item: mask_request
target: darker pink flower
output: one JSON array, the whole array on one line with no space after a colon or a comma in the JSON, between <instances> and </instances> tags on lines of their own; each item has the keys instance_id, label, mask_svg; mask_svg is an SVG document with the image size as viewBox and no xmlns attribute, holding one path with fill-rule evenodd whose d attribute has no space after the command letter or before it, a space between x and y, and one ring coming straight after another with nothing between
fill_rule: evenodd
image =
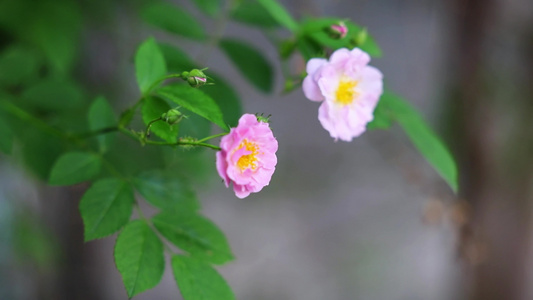
<instances>
[{"instance_id":1,"label":"darker pink flower","mask_svg":"<svg viewBox=\"0 0 533 300\"><path fill-rule=\"evenodd\" d=\"M234 191L237 197L241 199L247 197L250 193L259 192L263 187L268 185L274 172L277 162L277 158L275 154L278 148L278 144L270 128L268 123L258 121L256 116L251 114L244 114L240 119L237 127L230 130L229 134L223 137L220 144L221 150L216 155L216 164L218 173L223 179L227 187L232 183Z\"/></svg>"},{"instance_id":2,"label":"darker pink flower","mask_svg":"<svg viewBox=\"0 0 533 300\"><path fill-rule=\"evenodd\" d=\"M307 76L303 82L303 90L306 97L312 101L322 102L318 117L322 125L330 134L336 140L350 141L365 131L367 123L373 120L373 112L383 91L382 74L378 69L368 65L370 61L370 56L359 48L355 48L351 51L344 48L335 51L329 59L313 58L307 62Z\"/></svg>"}]
</instances>

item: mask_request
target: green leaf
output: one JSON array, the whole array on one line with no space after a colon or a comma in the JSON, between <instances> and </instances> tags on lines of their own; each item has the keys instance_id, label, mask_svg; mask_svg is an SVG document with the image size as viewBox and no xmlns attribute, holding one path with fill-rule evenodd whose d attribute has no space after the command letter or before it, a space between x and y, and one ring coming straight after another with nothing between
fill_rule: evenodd
<instances>
[{"instance_id":1,"label":"green leaf","mask_svg":"<svg viewBox=\"0 0 533 300\"><path fill-rule=\"evenodd\" d=\"M91 179L99 173L101 166L101 161L99 157L91 153L79 152L69 152L59 157L52 168L49 181L49 184L54 185L70 185L86 181Z\"/></svg>"},{"instance_id":2,"label":"green leaf","mask_svg":"<svg viewBox=\"0 0 533 300\"><path fill-rule=\"evenodd\" d=\"M163 100L159 98L155 97L148 97L143 100L142 112L142 116L143 122L147 125L153 120L159 118L164 113L172 108ZM158 121L152 124L150 131L157 135L159 137L168 142L173 143L177 142L177 137L179 130L178 124L170 125L163 121Z\"/></svg>"},{"instance_id":3,"label":"green leaf","mask_svg":"<svg viewBox=\"0 0 533 300\"><path fill-rule=\"evenodd\" d=\"M231 18L236 21L250 25L255 26L271 29L275 28L280 26L280 25L263 6L255 1L245 0L233 8L230 14Z\"/></svg>"},{"instance_id":4,"label":"green leaf","mask_svg":"<svg viewBox=\"0 0 533 300\"><path fill-rule=\"evenodd\" d=\"M231 289L222 276L214 269L210 265L192 258L181 255L176 255L172 257L172 267L175 279L184 300L234 300L235 297Z\"/></svg>"},{"instance_id":5,"label":"green leaf","mask_svg":"<svg viewBox=\"0 0 533 300\"><path fill-rule=\"evenodd\" d=\"M109 178L97 181L89 188L82 198L80 204L80 210L84 224L84 231L85 241L89 241L95 239L107 236L117 231L128 222L132 212L134 201L134 196L132 188L128 183L116 178Z\"/></svg>"},{"instance_id":6,"label":"green leaf","mask_svg":"<svg viewBox=\"0 0 533 300\"><path fill-rule=\"evenodd\" d=\"M63 145L64 141L57 137L49 135L32 128L23 128L26 130L22 130L19 126L17 133L17 137L21 139L22 151L25 163L41 180L46 181L49 179L50 172L56 159L64 152ZM22 134L18 134L19 131Z\"/></svg>"},{"instance_id":7,"label":"green leaf","mask_svg":"<svg viewBox=\"0 0 533 300\"><path fill-rule=\"evenodd\" d=\"M303 24L303 29L308 37L315 42L324 47L330 48L334 50L341 48L352 48L350 41L355 35L356 33L348 28L347 36L341 39L332 37L326 32L326 28L327 28L334 24L337 24L342 20L334 18L323 18L325 19L320 19L308 21Z\"/></svg>"},{"instance_id":8,"label":"green leaf","mask_svg":"<svg viewBox=\"0 0 533 300\"><path fill-rule=\"evenodd\" d=\"M196 20L191 14L185 11L180 7L173 4L162 2L155 2L145 7L142 13L143 18L145 22L166 31L189 38L197 40L206 40L206 34L201 23Z\"/></svg>"},{"instance_id":9,"label":"green leaf","mask_svg":"<svg viewBox=\"0 0 533 300\"><path fill-rule=\"evenodd\" d=\"M227 126L224 122L222 114L219 108L213 99L198 89L196 89L186 85L168 85L156 91L160 96L176 103L186 109L216 124L223 129L227 130Z\"/></svg>"},{"instance_id":10,"label":"green leaf","mask_svg":"<svg viewBox=\"0 0 533 300\"><path fill-rule=\"evenodd\" d=\"M39 56L31 49L20 46L13 46L3 51L0 55L0 73L0 85L4 84L10 86L19 85L30 82L31 80L35 79L38 74L38 70L40 61Z\"/></svg>"},{"instance_id":11,"label":"green leaf","mask_svg":"<svg viewBox=\"0 0 533 300\"><path fill-rule=\"evenodd\" d=\"M180 73L184 71L188 71L197 67L196 65L188 55L187 53L176 47L168 44L159 44L159 47L163 54L167 63L167 68L171 71L178 73Z\"/></svg>"},{"instance_id":12,"label":"green leaf","mask_svg":"<svg viewBox=\"0 0 533 300\"><path fill-rule=\"evenodd\" d=\"M127 224L124 229L119 235L117 239L114 251L115 263L121 275L129 298L154 287L159 283L163 275L165 263L164 258L163 245L158 237L144 221L138 220L134 220Z\"/></svg>"},{"instance_id":13,"label":"green leaf","mask_svg":"<svg viewBox=\"0 0 533 300\"><path fill-rule=\"evenodd\" d=\"M298 24L282 5L278 1L274 0L257 0L270 14L278 23L282 25L288 29L292 32L296 32L299 28Z\"/></svg>"},{"instance_id":14,"label":"green leaf","mask_svg":"<svg viewBox=\"0 0 533 300\"><path fill-rule=\"evenodd\" d=\"M193 190L186 182L186 181L174 172L163 172L158 170L156 171L152 171L144 172L135 178L134 183L135 187L138 191L148 202L164 211L186 210L195 211L199 209L200 205Z\"/></svg>"},{"instance_id":15,"label":"green leaf","mask_svg":"<svg viewBox=\"0 0 533 300\"><path fill-rule=\"evenodd\" d=\"M219 76L212 73L208 75L213 78L215 85L206 86L202 89L205 93L213 98L218 106L221 110L223 115L224 122L232 127L236 127L240 118L243 114L243 110L239 96L233 87Z\"/></svg>"},{"instance_id":16,"label":"green leaf","mask_svg":"<svg viewBox=\"0 0 533 300\"><path fill-rule=\"evenodd\" d=\"M358 35L362 33L364 29L350 21L337 18L320 18L318 19L308 19L303 22L301 31L303 35L321 46L330 48L334 50L342 48L347 48L351 49L354 48L354 40L357 40ZM363 44L355 45L370 55L376 57L380 57L382 54L381 50L372 36L367 33L365 42ZM347 35L341 39L331 37L325 29L334 24L339 24L341 21L344 22L348 29Z\"/></svg>"},{"instance_id":17,"label":"green leaf","mask_svg":"<svg viewBox=\"0 0 533 300\"><path fill-rule=\"evenodd\" d=\"M382 55L382 51L372 36L368 35L366 39L365 43L362 44L358 46L361 49L366 52L371 56L376 57L381 57Z\"/></svg>"},{"instance_id":18,"label":"green leaf","mask_svg":"<svg viewBox=\"0 0 533 300\"><path fill-rule=\"evenodd\" d=\"M55 23L53 26L47 26L36 28L35 35L38 43L42 45L45 56L48 60L48 62L54 73L60 76L65 76L69 73L73 66L78 54L79 36L79 32L76 28L76 31L59 29ZM64 24L63 26L67 27L72 26L71 24ZM80 18L77 20L81 20L81 16Z\"/></svg>"},{"instance_id":19,"label":"green leaf","mask_svg":"<svg viewBox=\"0 0 533 300\"><path fill-rule=\"evenodd\" d=\"M229 261L233 259L230 247L223 233L217 226L207 219L190 211L184 211L182 212L168 213L164 212L155 216L152 220L154 225L163 236L181 249L188 252L194 257L216 264L221 264Z\"/></svg>"},{"instance_id":20,"label":"green leaf","mask_svg":"<svg viewBox=\"0 0 533 300\"><path fill-rule=\"evenodd\" d=\"M367 124L367 129L371 130L376 129L387 129L391 127L394 120L392 115L387 106L387 96L382 97L373 113L374 118L371 122Z\"/></svg>"},{"instance_id":21,"label":"green leaf","mask_svg":"<svg viewBox=\"0 0 533 300\"><path fill-rule=\"evenodd\" d=\"M6 154L11 154L14 134L11 129L7 123L1 118L0 119L0 151Z\"/></svg>"},{"instance_id":22,"label":"green leaf","mask_svg":"<svg viewBox=\"0 0 533 300\"><path fill-rule=\"evenodd\" d=\"M224 1L218 0L193 0L193 1L197 6L197 7L205 13L210 16L214 16L218 15L222 8L223 2Z\"/></svg>"},{"instance_id":23,"label":"green leaf","mask_svg":"<svg viewBox=\"0 0 533 300\"><path fill-rule=\"evenodd\" d=\"M73 81L61 79L45 79L39 81L25 90L22 94L22 101L38 109L55 112L60 111L68 111L80 106L83 103L84 99L83 91L79 85Z\"/></svg>"},{"instance_id":24,"label":"green leaf","mask_svg":"<svg viewBox=\"0 0 533 300\"><path fill-rule=\"evenodd\" d=\"M117 139L117 145L112 150L107 153L105 157L107 161L112 162L116 170L120 173L122 178L127 178L128 182L132 181L133 177L141 172L152 169L165 167L167 165L163 155L163 150L173 151L177 152L177 156L181 154L175 147L161 147L151 146L139 147L139 141L132 139ZM117 172L108 172L105 175L101 175L102 177L106 175L111 176L116 176Z\"/></svg>"},{"instance_id":25,"label":"green leaf","mask_svg":"<svg viewBox=\"0 0 533 300\"><path fill-rule=\"evenodd\" d=\"M274 76L272 67L268 60L257 50L248 44L239 40L231 39L222 39L220 42L220 47L248 81L260 90L267 93L272 90L274 81L273 76Z\"/></svg>"},{"instance_id":26,"label":"green leaf","mask_svg":"<svg viewBox=\"0 0 533 300\"><path fill-rule=\"evenodd\" d=\"M297 49L299 50L302 56L306 61L312 59L310 58L322 57L324 56L322 52L324 52L323 51L319 45L311 39L306 37L299 38L296 44Z\"/></svg>"},{"instance_id":27,"label":"green leaf","mask_svg":"<svg viewBox=\"0 0 533 300\"><path fill-rule=\"evenodd\" d=\"M370 56L377 57L381 57L382 55L382 51L381 49L375 41L375 39L371 35L367 33L366 37L365 42L356 46L358 47L369 54ZM354 38L358 35L364 30L366 30L366 29L353 23L354 22L347 22L346 24L348 28L348 30L353 32L352 37Z\"/></svg>"},{"instance_id":28,"label":"green leaf","mask_svg":"<svg viewBox=\"0 0 533 300\"><path fill-rule=\"evenodd\" d=\"M22 32L24 39L29 41L38 49L42 51L52 74L61 77L65 76L72 70L78 54L80 35L82 27L82 10L80 4L76 1L40 1L37 3L33 3L29 9L28 15L18 15L19 20L24 20L24 22L19 22L19 26L23 27Z\"/></svg>"},{"instance_id":29,"label":"green leaf","mask_svg":"<svg viewBox=\"0 0 533 300\"><path fill-rule=\"evenodd\" d=\"M386 105L390 115L399 123L415 146L440 175L448 184L455 193L458 189L458 177L456 164L452 156L444 144L427 124L416 110L406 101L402 98L389 92L385 92L382 96L380 102L383 101L383 105Z\"/></svg>"},{"instance_id":30,"label":"green leaf","mask_svg":"<svg viewBox=\"0 0 533 300\"><path fill-rule=\"evenodd\" d=\"M3 40L7 42L13 40L20 40L43 55L46 60L47 66L46 70L48 74L63 76L68 74L75 60L79 44L79 39L82 20L83 20L79 1L36 1L4 0L0 2L0 21L4 38Z\"/></svg>"},{"instance_id":31,"label":"green leaf","mask_svg":"<svg viewBox=\"0 0 533 300\"><path fill-rule=\"evenodd\" d=\"M222 112L224 121L227 124L231 126L236 126L240 117L243 113L240 98L238 94L231 85L220 76L208 70L207 75L213 79L215 85L209 85L202 88L203 92L212 97ZM168 69L175 72L181 72L185 70L190 70L196 68L200 69L203 66L199 66L192 61L185 52L176 47L165 44L159 44L160 48L164 54ZM183 123L180 129L180 133L183 133L183 131L188 129L183 127L191 123L190 119ZM191 136L202 136L204 135L188 134Z\"/></svg>"},{"instance_id":32,"label":"green leaf","mask_svg":"<svg viewBox=\"0 0 533 300\"><path fill-rule=\"evenodd\" d=\"M116 126L117 122L116 117L111 106L104 97L99 97L94 100L91 106L88 113L88 117L89 127L91 131L95 131ZM100 152L103 153L107 151L111 145L116 135L115 133L108 133L104 134L101 134L96 137L99 145Z\"/></svg>"},{"instance_id":33,"label":"green leaf","mask_svg":"<svg viewBox=\"0 0 533 300\"><path fill-rule=\"evenodd\" d=\"M135 105L122 112L119 118L118 125L120 127L126 127L130 124L134 117L137 109L137 105Z\"/></svg>"},{"instance_id":34,"label":"green leaf","mask_svg":"<svg viewBox=\"0 0 533 300\"><path fill-rule=\"evenodd\" d=\"M208 120L202 117L187 110L183 109L182 113L183 112L188 118L184 120L180 123L180 130L179 135L182 137L205 137L210 135L211 131L212 123ZM204 148L202 147L196 150L201 152Z\"/></svg>"},{"instance_id":35,"label":"green leaf","mask_svg":"<svg viewBox=\"0 0 533 300\"><path fill-rule=\"evenodd\" d=\"M135 62L136 74L138 85L142 94L145 95L149 92L149 90L156 81L164 76L167 73L165 60L154 39L150 38L140 45L135 57Z\"/></svg>"}]
</instances>

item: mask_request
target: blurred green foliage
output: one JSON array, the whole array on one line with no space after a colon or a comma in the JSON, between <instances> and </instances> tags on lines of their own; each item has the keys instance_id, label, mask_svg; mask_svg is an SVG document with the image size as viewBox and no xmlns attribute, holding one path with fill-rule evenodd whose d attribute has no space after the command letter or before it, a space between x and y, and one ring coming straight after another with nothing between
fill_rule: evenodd
<instances>
[{"instance_id":1,"label":"blurred green foliage","mask_svg":"<svg viewBox=\"0 0 533 300\"><path fill-rule=\"evenodd\" d=\"M5 0L0 3L0 151L10 155L38 178L52 185L71 185L88 181L92 183L81 199L79 207L84 224L86 241L102 238L120 231L114 254L117 267L123 278L127 294L131 297L157 285L164 270L164 250L172 255L172 270L185 300L234 299L234 295L226 282L211 265L225 263L233 259L232 251L222 231L212 222L199 214L200 204L194 190L194 184L203 183L212 169L213 152L206 154L199 146L216 149L208 137L214 123L224 133L237 123L243 112L240 94L223 72L206 70L208 84L196 88L179 81L181 72L209 67L202 65L209 51L195 58L177 46L182 38L199 43L204 48L218 47L248 82L263 93L275 91L276 73L273 64L258 47L243 39L226 37L224 30L228 20L254 26L265 34L279 51L280 68L288 70L288 59L297 56L304 60L314 57L325 57L335 49L359 47L375 57L381 56L382 51L368 31L347 19L308 17L298 21L275 0L205 1L191 0L206 18L213 18L214 28L209 28L184 6L162 1L137 0L128 3L154 33L165 33L179 42L163 43L150 36L134 51L120 55L132 55L139 92L137 99L131 99L123 112L116 112L117 101L100 90L92 90L84 79L81 68L84 27L89 18L113 19L114 3L67 0ZM383 96L370 127L385 129L397 121L415 145L456 192L457 188L457 171L453 159L442 143L413 108L402 99L389 93ZM16 244L21 254L29 256L40 265L49 263L58 251L50 237L33 218L21 217L16 228L19 234ZM301 85L302 70L290 70L283 74L291 90ZM349 29L346 38L335 38L327 33L328 27L343 21ZM185 117L171 125L162 120L161 115L176 107ZM154 217L144 217L139 201L145 201L161 212ZM138 219L130 220L134 209L138 209Z\"/></svg>"}]
</instances>

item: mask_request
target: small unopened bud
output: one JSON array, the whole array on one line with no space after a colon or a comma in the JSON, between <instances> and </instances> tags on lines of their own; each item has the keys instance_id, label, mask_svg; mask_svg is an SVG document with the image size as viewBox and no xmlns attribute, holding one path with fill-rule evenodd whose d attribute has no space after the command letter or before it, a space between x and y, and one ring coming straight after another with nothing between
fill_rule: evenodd
<instances>
[{"instance_id":1,"label":"small unopened bud","mask_svg":"<svg viewBox=\"0 0 533 300\"><path fill-rule=\"evenodd\" d=\"M265 117L262 112L260 115L257 113L256 112L256 117L258 122L269 123L269 120L271 116L270 114L266 117Z\"/></svg>"},{"instance_id":2,"label":"small unopened bud","mask_svg":"<svg viewBox=\"0 0 533 300\"><path fill-rule=\"evenodd\" d=\"M191 87L199 87L206 84L207 82L207 76L202 72L207 69L207 68L199 70L200 69L194 69L189 72L183 72L181 75L182 79L188 82Z\"/></svg>"},{"instance_id":3,"label":"small unopened bud","mask_svg":"<svg viewBox=\"0 0 533 300\"><path fill-rule=\"evenodd\" d=\"M174 109L172 109L166 112L161 115L161 119L170 125L173 125L180 122L186 116L182 113L176 108Z\"/></svg>"},{"instance_id":4,"label":"small unopened bud","mask_svg":"<svg viewBox=\"0 0 533 300\"><path fill-rule=\"evenodd\" d=\"M295 86L294 81L290 78L286 80L284 86L284 90L282 91L286 92L289 92L293 90Z\"/></svg>"},{"instance_id":5,"label":"small unopened bud","mask_svg":"<svg viewBox=\"0 0 533 300\"><path fill-rule=\"evenodd\" d=\"M327 31L331 37L336 39L340 39L344 38L347 34L348 32L348 28L345 24L345 23L341 21L337 24L334 24L327 28Z\"/></svg>"}]
</instances>

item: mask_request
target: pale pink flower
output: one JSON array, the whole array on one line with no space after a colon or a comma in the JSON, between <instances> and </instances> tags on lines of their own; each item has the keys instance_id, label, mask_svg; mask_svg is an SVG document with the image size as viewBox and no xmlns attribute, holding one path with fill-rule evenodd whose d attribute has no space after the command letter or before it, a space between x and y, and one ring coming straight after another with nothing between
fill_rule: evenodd
<instances>
[{"instance_id":1,"label":"pale pink flower","mask_svg":"<svg viewBox=\"0 0 533 300\"><path fill-rule=\"evenodd\" d=\"M373 120L373 112L383 91L382 74L378 69L368 65L371 57L359 48L355 48L351 51L345 48L335 50L329 59L314 58L308 61L306 68L308 74L303 83L303 91L306 97L312 101L323 102L320 107L318 117L322 125L335 140L351 141L355 137L361 135L366 129L367 123Z\"/></svg>"},{"instance_id":2,"label":"pale pink flower","mask_svg":"<svg viewBox=\"0 0 533 300\"><path fill-rule=\"evenodd\" d=\"M274 172L277 162L277 158L275 154L278 148L278 144L270 128L268 123L258 121L256 116L252 114L244 114L240 119L237 127L230 130L229 134L222 137L220 145L222 151L216 152L216 165L218 173L223 179L227 188L232 182L234 191L237 197L243 199L253 192L259 192L263 187L268 185Z\"/></svg>"}]
</instances>

